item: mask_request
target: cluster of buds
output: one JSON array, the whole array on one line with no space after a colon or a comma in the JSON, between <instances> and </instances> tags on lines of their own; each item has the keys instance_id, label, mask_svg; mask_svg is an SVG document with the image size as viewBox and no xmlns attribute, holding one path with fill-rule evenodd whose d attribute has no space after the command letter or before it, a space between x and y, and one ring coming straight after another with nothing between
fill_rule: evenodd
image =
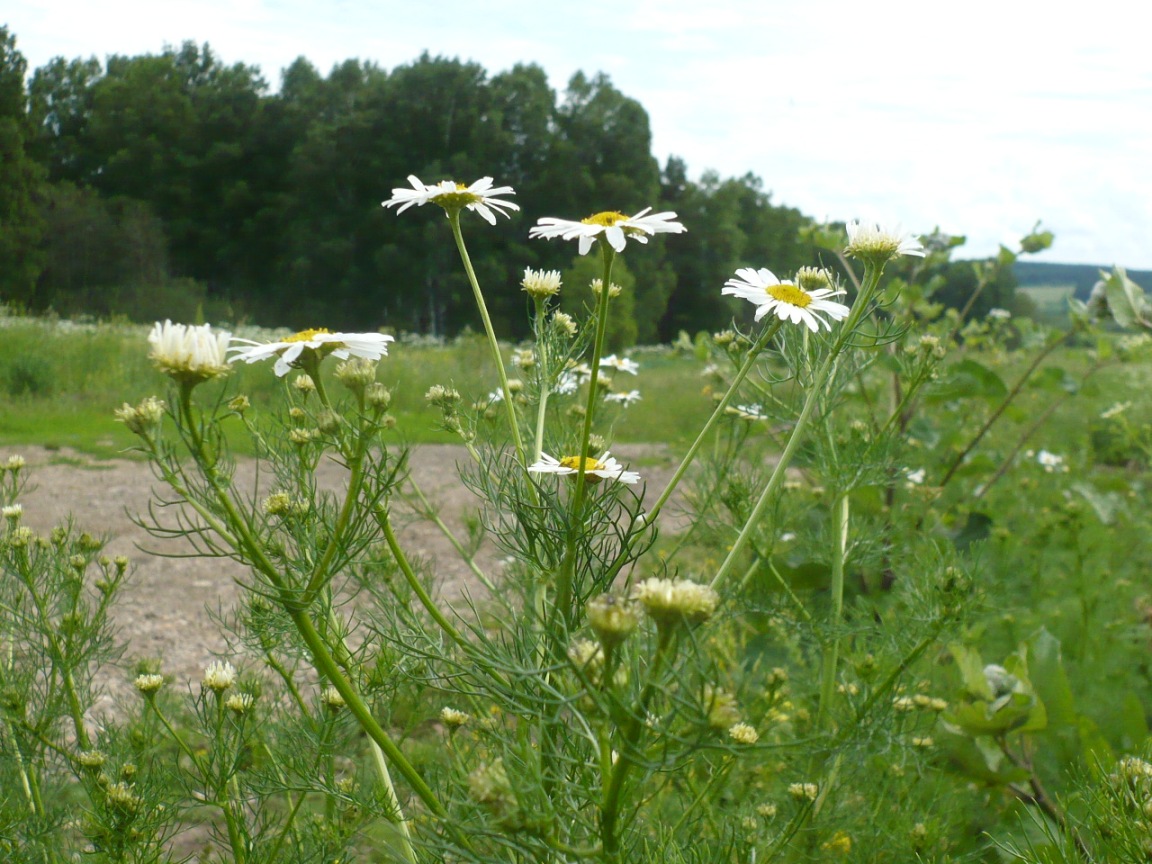
<instances>
[{"instance_id":1,"label":"cluster of buds","mask_svg":"<svg viewBox=\"0 0 1152 864\"><path fill-rule=\"evenodd\" d=\"M466 441L471 440L473 434L465 430L460 418L459 409L462 398L460 393L454 388L434 384L425 394L425 399L430 406L440 409L443 427L448 431L459 435Z\"/></svg>"},{"instance_id":2,"label":"cluster of buds","mask_svg":"<svg viewBox=\"0 0 1152 864\"><path fill-rule=\"evenodd\" d=\"M913 696L899 696L893 699L893 708L898 712L907 713L917 711L928 711L936 713L941 713L949 707L946 700L936 697L932 697L925 694L917 694Z\"/></svg>"},{"instance_id":3,"label":"cluster of buds","mask_svg":"<svg viewBox=\"0 0 1152 864\"><path fill-rule=\"evenodd\" d=\"M122 407L116 410L114 415L116 420L125 424L132 433L148 439L159 428L166 407L163 401L150 395L135 406L124 403Z\"/></svg>"},{"instance_id":4,"label":"cluster of buds","mask_svg":"<svg viewBox=\"0 0 1152 864\"><path fill-rule=\"evenodd\" d=\"M365 393L367 388L376 381L376 375L377 361L361 357L351 357L338 365L335 372L336 378L350 391L358 395Z\"/></svg>"},{"instance_id":5,"label":"cluster of buds","mask_svg":"<svg viewBox=\"0 0 1152 864\"><path fill-rule=\"evenodd\" d=\"M299 519L308 513L309 505L306 501L294 498L288 493L282 491L273 493L266 498L262 505L264 512L271 516L287 519Z\"/></svg>"}]
</instances>

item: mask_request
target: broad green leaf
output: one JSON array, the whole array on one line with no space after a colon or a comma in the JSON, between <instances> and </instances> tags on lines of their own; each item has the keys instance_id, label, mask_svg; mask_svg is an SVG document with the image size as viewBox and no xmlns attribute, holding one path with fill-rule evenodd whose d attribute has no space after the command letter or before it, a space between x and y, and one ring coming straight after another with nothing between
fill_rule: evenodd
<instances>
[{"instance_id":1,"label":"broad green leaf","mask_svg":"<svg viewBox=\"0 0 1152 864\"><path fill-rule=\"evenodd\" d=\"M955 661L965 690L973 696L987 700L991 700L993 695L983 671L984 663L977 649L968 647L958 643L954 643L949 646L949 652Z\"/></svg>"},{"instance_id":2,"label":"broad green leaf","mask_svg":"<svg viewBox=\"0 0 1152 864\"><path fill-rule=\"evenodd\" d=\"M1060 641L1043 627L1028 640L1031 654L1030 673L1031 681L1037 695L1042 699L1053 727L1075 726L1078 714L1075 707L1075 701L1062 660Z\"/></svg>"},{"instance_id":3,"label":"broad green leaf","mask_svg":"<svg viewBox=\"0 0 1152 864\"><path fill-rule=\"evenodd\" d=\"M1137 324L1146 324L1149 307L1149 303L1142 289L1128 278L1123 268L1117 267L1104 280L1105 291L1109 310L1119 325L1127 328Z\"/></svg>"}]
</instances>

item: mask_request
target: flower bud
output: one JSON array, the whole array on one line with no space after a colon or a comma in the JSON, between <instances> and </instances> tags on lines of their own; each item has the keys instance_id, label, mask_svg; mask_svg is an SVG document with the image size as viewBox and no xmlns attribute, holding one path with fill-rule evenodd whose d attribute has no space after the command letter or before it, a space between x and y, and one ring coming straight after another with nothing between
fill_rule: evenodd
<instances>
[{"instance_id":1,"label":"flower bud","mask_svg":"<svg viewBox=\"0 0 1152 864\"><path fill-rule=\"evenodd\" d=\"M589 624L604 647L608 649L625 641L638 625L638 620L632 608L623 600L611 594L605 593L589 601L585 607Z\"/></svg>"}]
</instances>

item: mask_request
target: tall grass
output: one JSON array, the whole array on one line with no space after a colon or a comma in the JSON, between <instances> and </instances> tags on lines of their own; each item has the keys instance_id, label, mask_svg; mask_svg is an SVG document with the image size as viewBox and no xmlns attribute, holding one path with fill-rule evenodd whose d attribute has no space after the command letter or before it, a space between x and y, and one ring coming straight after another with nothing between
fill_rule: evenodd
<instances>
[{"instance_id":1,"label":"tall grass","mask_svg":"<svg viewBox=\"0 0 1152 864\"><path fill-rule=\"evenodd\" d=\"M0 320L0 445L28 444L72 448L98 456L114 456L131 447L134 439L111 415L124 402L133 404L148 395L164 396L168 382L147 360L147 327L114 323L79 323L64 320L8 317ZM466 336L442 345L418 338L400 338L382 367L382 379L394 392L392 412L408 443L450 443L459 439L439 429L440 413L426 405L424 395L433 384L454 386L469 402L482 401L498 384L488 362L487 345L478 337ZM640 389L642 400L619 413L614 429L616 441L684 444L705 419L713 406L703 392L702 364L690 355L659 347L639 349L632 355L642 364L640 376L621 375L616 389ZM247 395L256 404L267 404L276 399L285 382L274 379L264 368L237 365L223 388ZM239 452L245 452L246 439L234 442ZM268 332L251 332L253 338L268 338Z\"/></svg>"}]
</instances>

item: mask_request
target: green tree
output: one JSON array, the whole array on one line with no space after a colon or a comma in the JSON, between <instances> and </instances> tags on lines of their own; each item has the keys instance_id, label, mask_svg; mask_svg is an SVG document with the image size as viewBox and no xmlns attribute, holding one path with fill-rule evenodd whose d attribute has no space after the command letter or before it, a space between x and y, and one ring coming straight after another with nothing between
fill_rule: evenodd
<instances>
[{"instance_id":1,"label":"green tree","mask_svg":"<svg viewBox=\"0 0 1152 864\"><path fill-rule=\"evenodd\" d=\"M26 145L29 129L24 82L27 62L16 48L16 38L6 27L0 27L0 298L26 303L30 298L43 264L43 253L39 247L42 231L36 200L43 184L43 171L27 154Z\"/></svg>"}]
</instances>

